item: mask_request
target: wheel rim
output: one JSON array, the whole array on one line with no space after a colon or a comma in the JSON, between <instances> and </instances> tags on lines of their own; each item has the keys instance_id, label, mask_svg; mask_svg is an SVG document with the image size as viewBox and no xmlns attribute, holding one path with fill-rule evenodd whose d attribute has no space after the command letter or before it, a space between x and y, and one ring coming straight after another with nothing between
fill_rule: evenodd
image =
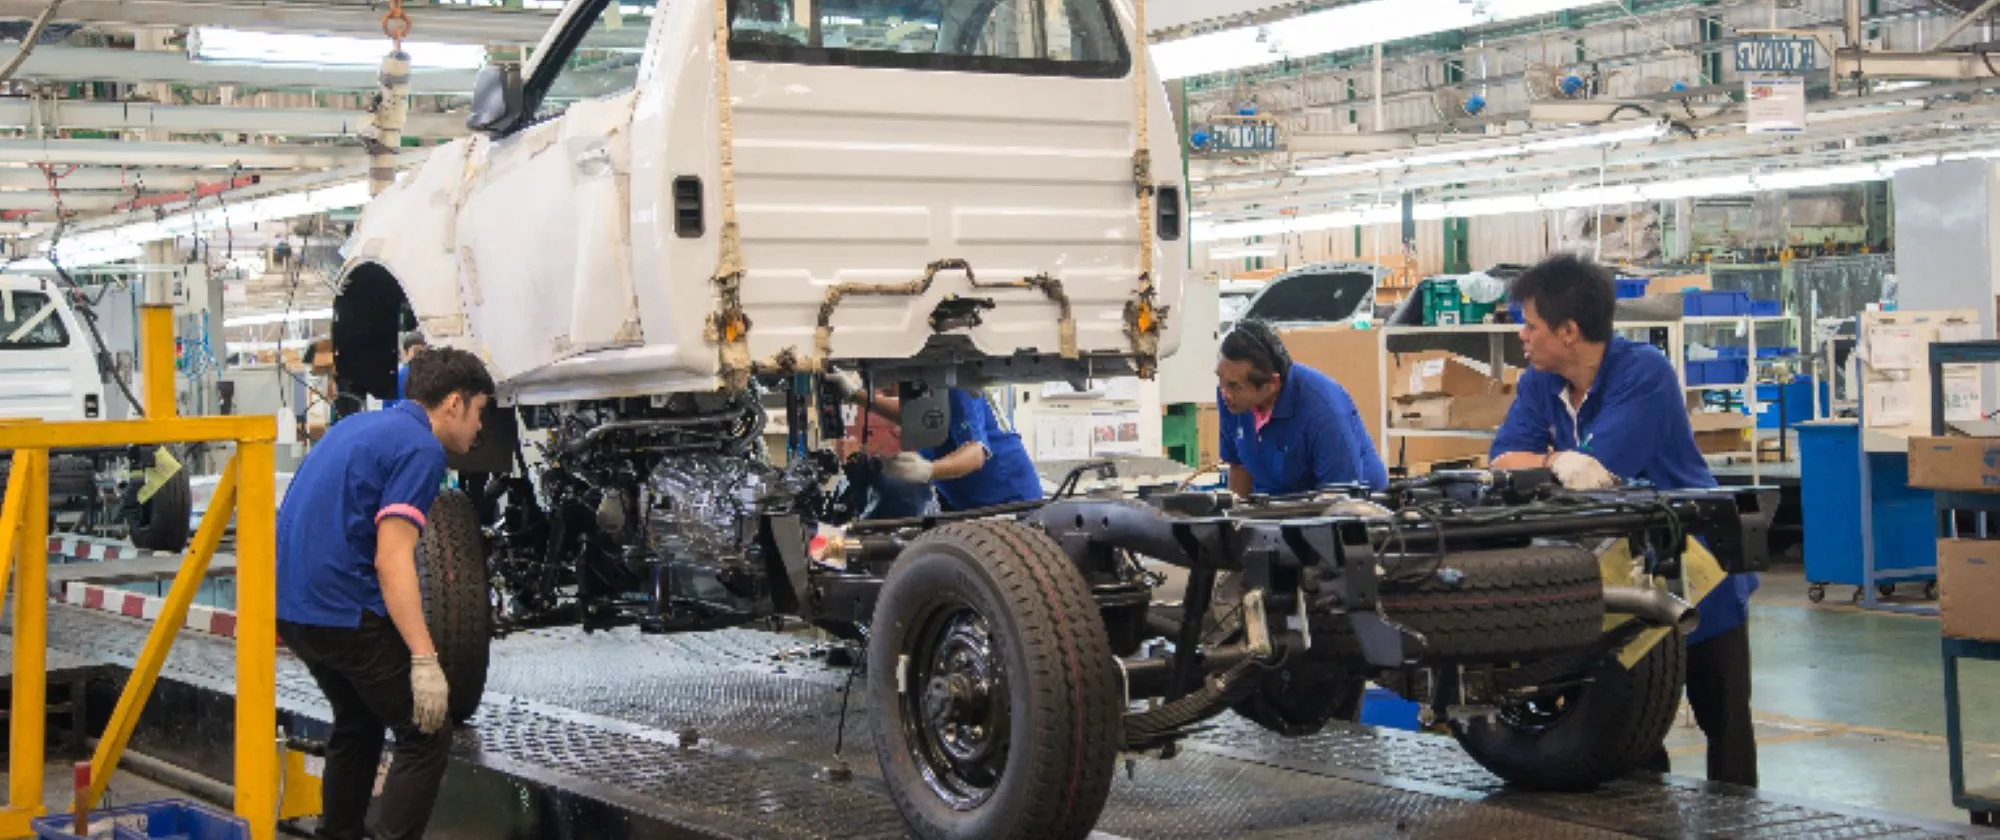
<instances>
[{"instance_id":1,"label":"wheel rim","mask_svg":"<svg viewBox=\"0 0 2000 840\"><path fill-rule=\"evenodd\" d=\"M906 690L900 695L906 740L915 765L927 785L943 802L960 811L975 808L987 801L999 785L1007 759L1009 707L1005 674L987 620L968 604L954 602L934 608L910 636Z\"/></svg>"},{"instance_id":2,"label":"wheel rim","mask_svg":"<svg viewBox=\"0 0 2000 840\"><path fill-rule=\"evenodd\" d=\"M1571 688L1556 694L1531 699L1522 703L1501 708L1497 718L1510 727L1528 732L1539 733L1557 726L1577 704L1579 689Z\"/></svg>"}]
</instances>

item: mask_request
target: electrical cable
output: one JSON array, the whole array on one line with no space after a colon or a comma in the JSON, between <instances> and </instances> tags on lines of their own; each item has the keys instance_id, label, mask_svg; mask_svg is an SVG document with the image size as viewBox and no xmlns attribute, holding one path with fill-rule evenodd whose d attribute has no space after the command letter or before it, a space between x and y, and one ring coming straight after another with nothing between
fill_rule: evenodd
<instances>
[{"instance_id":1,"label":"electrical cable","mask_svg":"<svg viewBox=\"0 0 2000 840\"><path fill-rule=\"evenodd\" d=\"M51 0L51 2L35 20L22 41L19 50L4 68L0 68L0 81L5 81L11 78L29 56L64 0Z\"/></svg>"}]
</instances>

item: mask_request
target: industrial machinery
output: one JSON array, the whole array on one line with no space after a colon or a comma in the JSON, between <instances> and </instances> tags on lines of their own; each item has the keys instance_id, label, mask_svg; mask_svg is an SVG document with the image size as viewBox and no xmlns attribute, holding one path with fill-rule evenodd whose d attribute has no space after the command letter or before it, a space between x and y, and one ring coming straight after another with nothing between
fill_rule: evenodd
<instances>
[{"instance_id":1,"label":"industrial machinery","mask_svg":"<svg viewBox=\"0 0 2000 840\"><path fill-rule=\"evenodd\" d=\"M1738 570L1758 565L1769 501L1753 493L1561 494L1540 474L1452 474L1400 485L1378 498L1361 491L1241 503L1202 492L1079 497L1080 472L1050 499L899 521L856 520L857 492L880 466L865 454L839 460L826 443L845 434L835 373L900 392L901 447L921 450L946 440L950 392L1001 384L1147 375L1179 346L1182 260L1170 257L1185 227L1175 130L1138 38L1140 9L1120 0L950 4L931 22L898 3L684 2L657 8L641 56L596 45L633 36L610 0L571 0L528 66L482 72L468 139L442 146L366 208L347 249L332 335L342 396L394 396L397 333L413 328L486 359L501 390L481 444L452 462L460 487L437 500L419 549L426 610L460 722L477 710L493 635L553 623L671 634L794 617L861 646L879 764L905 821L923 838L1083 838L1099 820L1121 752L1167 753L1205 721L1231 709L1277 731L1301 735L1352 712L1364 678L1417 698L1500 776L1528 786L1583 789L1627 772L1664 735L1681 682L1679 635L1694 613L1658 588L1606 585L1585 539L1624 538L1645 581L1674 580L1693 534ZM766 444L766 395L785 407L785 457ZM1186 569L1185 595L1167 598L1160 569ZM1034 125L1031 149L1007 127Z\"/></svg>"}]
</instances>

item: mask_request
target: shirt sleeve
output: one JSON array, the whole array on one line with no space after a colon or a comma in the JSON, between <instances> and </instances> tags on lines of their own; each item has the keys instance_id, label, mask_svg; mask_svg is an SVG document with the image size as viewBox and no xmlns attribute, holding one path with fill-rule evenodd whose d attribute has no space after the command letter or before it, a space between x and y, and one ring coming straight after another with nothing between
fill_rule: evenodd
<instances>
[{"instance_id":1,"label":"shirt sleeve","mask_svg":"<svg viewBox=\"0 0 2000 840\"><path fill-rule=\"evenodd\" d=\"M1578 450L1593 457L1611 473L1626 480L1636 477L1657 459L1668 442L1672 418L1686 415L1685 399L1669 365L1662 360L1657 364L1644 363L1639 359L1632 359L1625 365L1629 374L1618 378L1605 393L1606 402L1599 410Z\"/></svg>"},{"instance_id":2,"label":"shirt sleeve","mask_svg":"<svg viewBox=\"0 0 2000 840\"><path fill-rule=\"evenodd\" d=\"M1332 415L1333 421L1307 424L1305 433L1312 464L1316 489L1343 484L1362 484L1375 489L1386 487L1386 472L1376 456L1356 407L1348 400L1328 400L1320 410ZM1368 454L1363 456L1364 446Z\"/></svg>"},{"instance_id":3,"label":"shirt sleeve","mask_svg":"<svg viewBox=\"0 0 2000 840\"><path fill-rule=\"evenodd\" d=\"M945 455L958 450L975 442L985 448L990 456L992 448L988 433L990 415L986 401L960 389L952 389L949 393L949 407L951 415L951 423Z\"/></svg>"},{"instance_id":4,"label":"shirt sleeve","mask_svg":"<svg viewBox=\"0 0 2000 840\"><path fill-rule=\"evenodd\" d=\"M439 492L446 465L444 454L440 446L417 446L404 449L389 455L382 464L384 475L380 504L374 516L376 525L391 517L403 518L423 530L427 525L427 515Z\"/></svg>"},{"instance_id":5,"label":"shirt sleeve","mask_svg":"<svg viewBox=\"0 0 2000 840\"><path fill-rule=\"evenodd\" d=\"M1501 427L1498 431L1489 452L1489 457L1496 459L1509 453L1529 453L1539 455L1548 452L1552 444L1551 430L1544 412L1547 402L1539 393L1539 388L1517 388L1517 394Z\"/></svg>"}]
</instances>

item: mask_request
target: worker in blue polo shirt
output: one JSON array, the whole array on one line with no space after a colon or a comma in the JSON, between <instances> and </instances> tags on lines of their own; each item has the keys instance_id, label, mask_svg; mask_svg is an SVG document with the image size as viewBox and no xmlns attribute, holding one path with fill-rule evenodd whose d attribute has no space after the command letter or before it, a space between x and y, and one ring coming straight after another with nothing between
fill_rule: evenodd
<instances>
[{"instance_id":1,"label":"worker in blue polo shirt","mask_svg":"<svg viewBox=\"0 0 2000 840\"><path fill-rule=\"evenodd\" d=\"M1237 325L1222 341L1217 369L1219 402L1225 410L1220 419L1219 459L1229 466L1229 489L1239 496L1300 494L1336 485L1364 485L1377 491L1387 486L1387 472L1346 389L1322 373L1292 360L1283 342L1266 323L1248 320Z\"/></svg>"},{"instance_id":2,"label":"worker in blue polo shirt","mask_svg":"<svg viewBox=\"0 0 2000 840\"><path fill-rule=\"evenodd\" d=\"M939 446L898 453L883 462L883 474L896 482L917 485L934 483L940 507L946 511L965 511L1044 498L1040 478L1018 434L1002 428L983 395L955 388L948 390L949 428L947 441ZM861 402L865 394L865 408L885 420L900 423L901 400L880 394L866 394L857 377L847 374L834 377L835 388L845 400Z\"/></svg>"},{"instance_id":3,"label":"worker in blue polo shirt","mask_svg":"<svg viewBox=\"0 0 2000 840\"><path fill-rule=\"evenodd\" d=\"M1519 379L1516 399L1490 450L1495 469L1549 468L1566 489L1603 489L1641 480L1663 490L1713 487L1717 484L1695 443L1681 386L1669 360L1654 348L1612 334L1615 295L1612 275L1604 268L1572 256L1557 256L1538 264L1516 280L1511 294L1523 310L1522 340L1531 369ZM1710 781L1757 786L1756 748L1750 710L1751 682L1747 605L1759 581L1754 574L1730 575L1699 603L1700 623L1687 640L1686 686L1689 703L1708 741L1707 770ZM1668 771L1664 745L1654 755L1648 769Z\"/></svg>"},{"instance_id":4,"label":"worker in blue polo shirt","mask_svg":"<svg viewBox=\"0 0 2000 840\"><path fill-rule=\"evenodd\" d=\"M447 763L451 732L446 728L449 688L426 624L413 553L446 471L446 453L468 452L480 431L482 411L494 391L494 382L479 358L458 349L431 349L412 358L406 399L390 410L354 415L333 426L301 465L287 491L277 519L278 634L319 684L334 713L322 785L323 810L318 836L330 840L414 840L423 836ZM384 729L395 732L394 756L375 819L366 818L384 746Z\"/></svg>"}]
</instances>

